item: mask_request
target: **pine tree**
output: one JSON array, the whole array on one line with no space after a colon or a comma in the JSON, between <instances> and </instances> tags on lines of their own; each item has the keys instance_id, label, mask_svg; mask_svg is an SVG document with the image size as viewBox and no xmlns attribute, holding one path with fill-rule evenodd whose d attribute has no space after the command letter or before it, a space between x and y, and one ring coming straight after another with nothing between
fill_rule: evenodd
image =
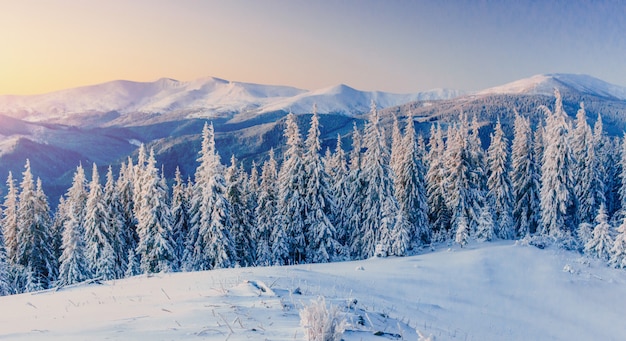
<instances>
[{"instance_id":1,"label":"pine tree","mask_svg":"<svg viewBox=\"0 0 626 341\"><path fill-rule=\"evenodd\" d=\"M479 214L480 207L484 206L484 200L483 193L480 188L483 168L479 162L478 151L468 144L470 140L467 130L467 121L462 117L461 124L458 129L448 129L449 134L447 147L444 155L444 159L446 172L445 186L445 198L447 198L451 212L451 231L458 236L457 231L461 223L467 225L467 236L476 230ZM460 220L462 216L464 220Z\"/></svg>"},{"instance_id":2,"label":"pine tree","mask_svg":"<svg viewBox=\"0 0 626 341\"><path fill-rule=\"evenodd\" d=\"M11 172L9 172L6 184L7 184L7 194L5 198L4 204L3 217L1 223L3 228L6 251L7 262L10 264L15 264L17 257L17 231L18 225L17 220L18 198L18 190L17 188Z\"/></svg>"},{"instance_id":3,"label":"pine tree","mask_svg":"<svg viewBox=\"0 0 626 341\"><path fill-rule=\"evenodd\" d=\"M0 296L10 295L11 291L11 287L10 285L8 265L4 240L4 236L1 228L0 230Z\"/></svg>"},{"instance_id":4,"label":"pine tree","mask_svg":"<svg viewBox=\"0 0 626 341\"><path fill-rule=\"evenodd\" d=\"M172 191L172 200L171 207L172 215L172 237L175 247L175 258L179 261L176 267L181 269L182 265L181 263L184 255L185 241L189 232L189 211L185 185L182 179L179 167L177 167L175 173L174 185Z\"/></svg>"},{"instance_id":5,"label":"pine tree","mask_svg":"<svg viewBox=\"0 0 626 341\"><path fill-rule=\"evenodd\" d=\"M124 225L125 219L123 207L117 189L111 165L109 166L106 176L106 182L104 187L102 200L104 208L107 213L106 227L109 232L110 240L114 256L114 278L124 278L125 270L128 260L126 259L128 246L128 227Z\"/></svg>"},{"instance_id":6,"label":"pine tree","mask_svg":"<svg viewBox=\"0 0 626 341\"><path fill-rule=\"evenodd\" d=\"M287 139L287 149L284 154L284 160L278 176L279 184L279 193L278 207L279 221L278 226L284 228L284 232L274 234L277 236L285 235L287 245L279 247L277 243L283 241L280 238L274 241L273 246L278 250L286 249L289 250L289 259L281 260L287 263L300 263L306 261L306 241L305 237L308 233L305 223L305 209L303 196L306 191L305 167L302 160L303 149L301 136L294 116L291 112L287 117L284 135ZM278 255L275 255L275 262L281 261L276 259Z\"/></svg>"},{"instance_id":7,"label":"pine tree","mask_svg":"<svg viewBox=\"0 0 626 341\"><path fill-rule=\"evenodd\" d=\"M232 236L234 243L237 262L242 266L252 266L255 262L255 249L254 242L251 235L252 225L247 207L245 188L245 174L238 168L236 158L232 154L230 167L226 171L226 183L227 185L226 196L231 208Z\"/></svg>"},{"instance_id":8,"label":"pine tree","mask_svg":"<svg viewBox=\"0 0 626 341\"><path fill-rule=\"evenodd\" d=\"M538 229L540 225L540 187L539 164L533 147L533 143L529 120L516 113L514 125L514 137L512 147L512 160L511 179L513 191L513 201L514 199L513 215L515 236L519 238L535 233Z\"/></svg>"},{"instance_id":9,"label":"pine tree","mask_svg":"<svg viewBox=\"0 0 626 341\"><path fill-rule=\"evenodd\" d=\"M578 205L577 213L579 222L592 223L600 205L605 202L604 195L604 190L600 181L600 167L596 155L595 140L592 135L591 130L586 121L586 115L583 103L580 103L580 109L577 114L576 127L572 134L572 151L575 162L573 165L574 189Z\"/></svg>"},{"instance_id":10,"label":"pine tree","mask_svg":"<svg viewBox=\"0 0 626 341\"><path fill-rule=\"evenodd\" d=\"M99 175L96 164L94 162L92 174L92 180L89 187L89 194L86 205L86 212L84 224L84 235L86 246L86 250L85 254L87 262L91 267L91 271L94 276L106 280L114 279L116 276L115 255L113 247L111 242L113 237L108 225L110 218L110 211L104 205L102 188L99 181Z\"/></svg>"},{"instance_id":11,"label":"pine tree","mask_svg":"<svg viewBox=\"0 0 626 341\"><path fill-rule=\"evenodd\" d=\"M395 194L399 204L401 212L406 219L409 227L409 233L408 237L411 243L421 244L430 242L430 228L428 220L428 210L425 185L425 168L422 161L424 157L420 152L414 126L413 117L409 114L407 121L405 132L402 142L401 153L398 168L395 175Z\"/></svg>"},{"instance_id":12,"label":"pine tree","mask_svg":"<svg viewBox=\"0 0 626 341\"><path fill-rule=\"evenodd\" d=\"M60 258L59 280L56 285L63 286L81 282L91 278L92 274L86 260L85 253L85 245L83 236L84 229L76 215L77 211L73 205L73 201L69 201L70 205L68 211L68 216L64 223L62 246L62 254Z\"/></svg>"},{"instance_id":13,"label":"pine tree","mask_svg":"<svg viewBox=\"0 0 626 341\"><path fill-rule=\"evenodd\" d=\"M572 227L575 223L571 217L574 204L573 199L572 169L573 163L572 152L569 142L569 127L566 121L566 115L563 109L560 91L555 90L556 102L554 112L543 106L547 116L546 123L546 133L544 137L544 149L541 172L542 185L540 195L541 208L542 234L550 236L559 240L566 240L571 238Z\"/></svg>"},{"instance_id":14,"label":"pine tree","mask_svg":"<svg viewBox=\"0 0 626 341\"><path fill-rule=\"evenodd\" d=\"M348 174L340 185L341 194L344 199L340 201L340 212L342 231L345 238L344 245L345 247L343 252L351 258L361 258L363 249L362 246L361 229L360 229L365 213L363 209L367 187L364 181L362 166L362 135L354 123L352 138L352 150L350 154L350 168Z\"/></svg>"},{"instance_id":15,"label":"pine tree","mask_svg":"<svg viewBox=\"0 0 626 341\"><path fill-rule=\"evenodd\" d=\"M617 230L618 233L616 237L613 245L610 252L611 258L610 256L609 265L616 268L626 269L626 219L625 217L621 224Z\"/></svg>"},{"instance_id":16,"label":"pine tree","mask_svg":"<svg viewBox=\"0 0 626 341\"><path fill-rule=\"evenodd\" d=\"M510 239L514 237L514 224L512 216L513 204L513 193L511 181L509 174L508 140L504 135L499 119L498 119L491 138L491 143L488 149L488 159L489 175L487 183L488 189L488 198L489 202L492 207L495 220L495 228L496 236L503 239Z\"/></svg>"},{"instance_id":17,"label":"pine tree","mask_svg":"<svg viewBox=\"0 0 626 341\"><path fill-rule=\"evenodd\" d=\"M139 239L135 253L140 256L140 266L143 273L166 272L175 271L177 261L175 257L175 250L171 227L171 212L167 200L168 189L159 176L153 149L151 149L149 157L139 173L140 178L136 180L135 188L142 192L136 193L135 210L138 223L137 232Z\"/></svg>"},{"instance_id":18,"label":"pine tree","mask_svg":"<svg viewBox=\"0 0 626 341\"><path fill-rule=\"evenodd\" d=\"M458 244L462 247L466 246L469 241L469 231L470 227L468 225L465 215L459 215L458 219L457 219L456 223L455 242Z\"/></svg>"},{"instance_id":19,"label":"pine tree","mask_svg":"<svg viewBox=\"0 0 626 341\"><path fill-rule=\"evenodd\" d=\"M58 285L62 286L77 283L93 277L85 255L86 249L84 236L85 232L83 223L86 209L87 194L85 174L81 164L79 165L74 175L72 184L66 194L63 214L67 215L58 223L63 222L63 235L61 248L62 252L59 260L60 264ZM58 211L57 216L62 212Z\"/></svg>"},{"instance_id":20,"label":"pine tree","mask_svg":"<svg viewBox=\"0 0 626 341\"><path fill-rule=\"evenodd\" d=\"M496 234L494 230L494 225L492 209L491 205L487 202L480 210L480 214L477 226L476 236L476 240L482 242L491 241L495 238Z\"/></svg>"},{"instance_id":21,"label":"pine tree","mask_svg":"<svg viewBox=\"0 0 626 341\"><path fill-rule=\"evenodd\" d=\"M231 208L226 198L226 185L219 155L216 150L213 125L205 124L202 134L202 145L198 160L199 164L196 170L190 213L191 219L190 237L186 249L186 269L205 270L230 267L234 266L236 257L234 244L231 234Z\"/></svg>"},{"instance_id":22,"label":"pine tree","mask_svg":"<svg viewBox=\"0 0 626 341\"><path fill-rule=\"evenodd\" d=\"M401 165L404 152L403 149L405 146L403 142L403 138L400 130L398 118L395 114L394 116L392 128L392 132L391 151L389 164L392 171L395 177L399 173Z\"/></svg>"},{"instance_id":23,"label":"pine tree","mask_svg":"<svg viewBox=\"0 0 626 341\"><path fill-rule=\"evenodd\" d=\"M277 206L278 205L277 198L277 165L274 159L274 152L271 148L269 154L269 159L265 161L262 168L261 181L258 191L258 204L256 207L256 227L253 231L253 235L256 242L256 261L257 265L269 265L273 263L273 259L271 247L271 240L272 233L275 228L281 228L276 224ZM289 255L279 255L281 260Z\"/></svg>"},{"instance_id":24,"label":"pine tree","mask_svg":"<svg viewBox=\"0 0 626 341\"><path fill-rule=\"evenodd\" d=\"M585 245L585 253L588 255L593 256L605 261L609 260L611 254L610 251L614 244L611 235L610 226L608 222L608 217L603 203L599 209L598 214L595 219L596 225L594 228L592 238Z\"/></svg>"},{"instance_id":25,"label":"pine tree","mask_svg":"<svg viewBox=\"0 0 626 341\"><path fill-rule=\"evenodd\" d=\"M116 190L120 205L122 216L123 234L119 237L124 240L125 248L134 250L137 246L138 238L136 228L137 221L134 215L134 195L133 191L134 173L134 166L132 160L129 156L128 162L121 165L118 178L116 182ZM128 263L127 253L128 252L124 251L124 258Z\"/></svg>"},{"instance_id":26,"label":"pine tree","mask_svg":"<svg viewBox=\"0 0 626 341\"><path fill-rule=\"evenodd\" d=\"M390 250L392 245L392 237L398 234L394 230L402 227L397 218L399 211L399 205L394 195L392 171L388 165L389 155L384 141L382 129L379 120L378 112L374 103L372 103L370 118L365 128L364 143L366 150L363 156L362 180L365 188L362 210L363 218L358 229L362 247L359 258L367 258L373 256L378 245L386 250Z\"/></svg>"},{"instance_id":27,"label":"pine tree","mask_svg":"<svg viewBox=\"0 0 626 341\"><path fill-rule=\"evenodd\" d=\"M432 125L430 132L428 162L429 166L426 175L426 181L427 201L429 222L433 231L433 239L436 241L441 241L449 238L448 233L450 226L451 213L448 206L445 188L446 169L444 163L445 146L442 131L439 125L436 126Z\"/></svg>"},{"instance_id":28,"label":"pine tree","mask_svg":"<svg viewBox=\"0 0 626 341\"><path fill-rule=\"evenodd\" d=\"M38 179L36 188L34 183L29 161L27 159L21 185L21 192L19 198L17 235L17 253L16 262L27 270L27 289L45 289L55 280L57 267L57 263L52 249L53 241L50 232L51 221L48 204Z\"/></svg>"},{"instance_id":29,"label":"pine tree","mask_svg":"<svg viewBox=\"0 0 626 341\"><path fill-rule=\"evenodd\" d=\"M329 262L335 258L339 245L335 238L336 231L332 221L334 221L335 201L328 174L325 172L323 163L319 153L321 149L320 142L319 119L315 105L314 107L310 127L305 144L306 149L303 156L304 168L306 180L303 199L305 208L304 222L305 226L307 246L306 259L312 263Z\"/></svg>"},{"instance_id":30,"label":"pine tree","mask_svg":"<svg viewBox=\"0 0 626 341\"><path fill-rule=\"evenodd\" d=\"M134 251L134 249L128 249L128 253L126 258L128 259L128 263L126 267L125 273L125 277L131 277L140 274L141 271L139 261L138 263L137 257Z\"/></svg>"}]
</instances>

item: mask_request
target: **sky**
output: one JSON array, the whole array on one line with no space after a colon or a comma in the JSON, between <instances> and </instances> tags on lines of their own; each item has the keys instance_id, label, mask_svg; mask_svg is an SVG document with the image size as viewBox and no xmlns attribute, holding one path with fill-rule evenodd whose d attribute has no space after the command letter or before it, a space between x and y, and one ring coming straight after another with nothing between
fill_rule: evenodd
<instances>
[{"instance_id":1,"label":"sky","mask_svg":"<svg viewBox=\"0 0 626 341\"><path fill-rule=\"evenodd\" d=\"M385 1L353 0L331 1L274 0L224 1L184 0L118 0L96 1L66 0L0 0L0 94L35 94L120 79L139 81L152 81L164 77L185 81L212 76L234 81L292 86L304 89L316 89L343 83L359 89L407 93L439 88L448 88L471 91L487 88L542 73L569 73L586 74L626 87L626 5L620 1L533 0L523 1Z\"/></svg>"}]
</instances>

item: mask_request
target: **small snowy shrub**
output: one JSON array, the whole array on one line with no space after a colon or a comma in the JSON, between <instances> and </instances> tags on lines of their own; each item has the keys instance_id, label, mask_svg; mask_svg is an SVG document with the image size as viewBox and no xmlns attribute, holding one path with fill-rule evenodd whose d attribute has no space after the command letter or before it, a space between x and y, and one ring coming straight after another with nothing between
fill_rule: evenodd
<instances>
[{"instance_id":1,"label":"small snowy shrub","mask_svg":"<svg viewBox=\"0 0 626 341\"><path fill-rule=\"evenodd\" d=\"M324 297L320 296L317 300L313 300L310 305L305 307L300 311L301 325L306 331L306 340L311 341L340 341L345 330L346 322L346 318L341 316L338 308L334 306L327 307Z\"/></svg>"}]
</instances>

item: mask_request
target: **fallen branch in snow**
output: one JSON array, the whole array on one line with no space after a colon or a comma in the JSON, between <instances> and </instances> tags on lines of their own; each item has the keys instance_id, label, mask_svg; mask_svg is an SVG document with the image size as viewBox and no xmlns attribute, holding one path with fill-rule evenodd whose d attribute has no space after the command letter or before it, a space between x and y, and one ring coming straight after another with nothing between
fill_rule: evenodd
<instances>
[{"instance_id":1,"label":"fallen branch in snow","mask_svg":"<svg viewBox=\"0 0 626 341\"><path fill-rule=\"evenodd\" d=\"M63 289L77 287L92 284L96 284L100 285L104 284L102 282L103 278L101 277L97 277L99 278L95 278L87 280L81 282L68 285L60 285L50 289L36 292L32 293L34 295L41 294L46 292L55 291L59 291Z\"/></svg>"}]
</instances>

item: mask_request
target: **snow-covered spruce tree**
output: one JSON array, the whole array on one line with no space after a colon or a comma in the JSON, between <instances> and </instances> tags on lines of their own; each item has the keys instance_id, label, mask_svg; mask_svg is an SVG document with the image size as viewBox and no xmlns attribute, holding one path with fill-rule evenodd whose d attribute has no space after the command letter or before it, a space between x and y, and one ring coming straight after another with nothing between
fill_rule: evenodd
<instances>
[{"instance_id":1,"label":"snow-covered spruce tree","mask_svg":"<svg viewBox=\"0 0 626 341\"><path fill-rule=\"evenodd\" d=\"M444 158L446 172L445 185L445 195L451 211L451 232L458 236L457 231L461 223L467 226L467 232L468 236L476 230L479 214L484 201L483 194L479 188L480 184L479 178L483 176L477 173L483 170L481 167L473 164L476 158L471 157L467 133L467 121L461 118L461 126L457 129L448 129L449 136L445 153Z\"/></svg>"},{"instance_id":2,"label":"snow-covered spruce tree","mask_svg":"<svg viewBox=\"0 0 626 341\"><path fill-rule=\"evenodd\" d=\"M605 189L604 195L607 209L607 214L618 222L619 222L619 215L615 213L620 212L621 204L619 193L621 185L619 177L622 171L620 161L621 157L620 153L621 149L621 145L620 138L616 137L607 138L605 145L604 143L604 148L597 152L596 155L599 163L604 163L603 172L600 177Z\"/></svg>"},{"instance_id":3,"label":"snow-covered spruce tree","mask_svg":"<svg viewBox=\"0 0 626 341\"><path fill-rule=\"evenodd\" d=\"M621 224L617 230L617 235L615 239L614 243L610 251L610 256L609 265L616 268L626 269L626 218L624 218Z\"/></svg>"},{"instance_id":4,"label":"snow-covered spruce tree","mask_svg":"<svg viewBox=\"0 0 626 341\"><path fill-rule=\"evenodd\" d=\"M329 163L332 191L335 199L336 209L334 216L333 224L336 230L336 239L340 246L339 254L338 257L348 258L349 252L346 247L350 235L344 223L345 218L343 214L347 204L345 201L348 195L348 189L349 185L347 179L349 174L348 165L346 161L346 152L343 150L341 137L338 133L337 138L337 145Z\"/></svg>"},{"instance_id":5,"label":"snow-covered spruce tree","mask_svg":"<svg viewBox=\"0 0 626 341\"><path fill-rule=\"evenodd\" d=\"M476 114L474 114L467 135L467 151L469 159L470 175L475 188L479 195L475 198L477 206L482 206L483 202L484 202L487 190L487 166L485 153L479 135L479 131L480 125ZM461 120L462 122L467 118ZM473 227L472 231L476 229Z\"/></svg>"},{"instance_id":6,"label":"snow-covered spruce tree","mask_svg":"<svg viewBox=\"0 0 626 341\"><path fill-rule=\"evenodd\" d=\"M339 229L339 240L344 244L343 253L348 258L357 258L361 251L361 241L358 228L362 219L362 211L365 188L362 177L361 160L362 140L362 136L354 122L352 136L352 149L350 153L350 166L347 174L338 186L339 207L338 209L340 218Z\"/></svg>"},{"instance_id":7,"label":"snow-covered spruce tree","mask_svg":"<svg viewBox=\"0 0 626 341\"><path fill-rule=\"evenodd\" d=\"M264 162L261 175L261 181L258 191L258 204L255 209L256 211L256 223L254 224L253 237L256 241L256 264L264 266L269 265L273 263L271 237L275 228L279 228L276 225L277 205L278 205L277 198L277 165L274 156L274 151L270 148L269 155L269 159ZM289 256L288 254L283 254L278 258L283 259Z\"/></svg>"},{"instance_id":8,"label":"snow-covered spruce tree","mask_svg":"<svg viewBox=\"0 0 626 341\"><path fill-rule=\"evenodd\" d=\"M573 165L574 189L576 195L578 222L583 223L589 223L593 222L600 204L605 203L604 194L604 190L601 183L600 174L601 168L596 157L595 142L591 130L586 121L586 115L583 102L581 103L576 120L576 127L572 133L572 151L575 162Z\"/></svg>"},{"instance_id":9,"label":"snow-covered spruce tree","mask_svg":"<svg viewBox=\"0 0 626 341\"><path fill-rule=\"evenodd\" d=\"M236 257L234 244L231 233L231 208L226 196L226 183L223 173L223 167L220 162L220 158L215 147L215 136L213 125L205 124L202 134L202 144L198 159L199 165L196 170L194 187L190 213L191 219L190 235L186 249L187 269L198 270L205 270L231 267L235 265Z\"/></svg>"},{"instance_id":10,"label":"snow-covered spruce tree","mask_svg":"<svg viewBox=\"0 0 626 341\"><path fill-rule=\"evenodd\" d=\"M126 258L128 259L128 264L126 268L124 276L127 277L131 277L137 275L141 273L140 265L136 255L134 251L134 249L128 249L128 253Z\"/></svg>"},{"instance_id":11,"label":"snow-covered spruce tree","mask_svg":"<svg viewBox=\"0 0 626 341\"><path fill-rule=\"evenodd\" d=\"M123 221L123 235L120 237L123 237L127 249L135 249L138 241L138 237L136 231L136 225L137 223L134 214L134 195L133 191L134 171L134 166L131 158L129 156L127 164L122 163L116 183L116 190L120 203ZM129 260L124 254L124 259ZM124 251L125 254L128 252Z\"/></svg>"},{"instance_id":12,"label":"snow-covered spruce tree","mask_svg":"<svg viewBox=\"0 0 626 341\"><path fill-rule=\"evenodd\" d=\"M595 169L592 173L596 180L592 183L590 194L596 197L597 204L596 209L603 202L608 214L613 214L616 209L617 203L614 203L612 192L614 182L616 175L614 164L619 158L613 158L613 146L611 140L605 133L603 129L603 123L601 115L599 113L593 129L593 142L590 147L593 147L595 154Z\"/></svg>"},{"instance_id":13,"label":"snow-covered spruce tree","mask_svg":"<svg viewBox=\"0 0 626 341\"><path fill-rule=\"evenodd\" d=\"M398 222L399 206L394 194L392 169L388 166L389 155L383 134L376 105L372 101L372 106L369 119L366 125L364 135L364 146L366 150L363 156L362 179L365 190L362 205L362 223L357 227L358 235L361 240L360 245L362 245L358 258L367 258L374 255L377 245L381 245L386 250L391 250L393 236L397 234L395 230L403 226Z\"/></svg>"},{"instance_id":14,"label":"snow-covered spruce tree","mask_svg":"<svg viewBox=\"0 0 626 341\"><path fill-rule=\"evenodd\" d=\"M16 264L17 246L17 220L18 198L18 190L11 172L9 172L6 184L7 186L7 194L5 197L3 215L1 223L3 230L5 243L7 262L10 264Z\"/></svg>"},{"instance_id":15,"label":"snow-covered spruce tree","mask_svg":"<svg viewBox=\"0 0 626 341\"><path fill-rule=\"evenodd\" d=\"M285 248L289 251L289 255L288 259L278 259L279 254L274 256L274 263L301 263L306 261L306 241L305 237L308 233L305 223L305 207L303 196L306 191L307 182L305 176L305 167L302 159L303 151L302 140L294 114L290 113L287 117L284 135L287 140L287 149L284 154L283 162L278 175L279 189L278 198L278 209L279 221L276 227L284 229L283 235L286 237L285 246L280 245L281 239L274 241L273 248L281 249ZM276 236L280 236L280 233L275 233Z\"/></svg>"},{"instance_id":16,"label":"snow-covered spruce tree","mask_svg":"<svg viewBox=\"0 0 626 341\"><path fill-rule=\"evenodd\" d=\"M595 220L596 224L594 228L592 237L585 245L584 251L587 255L595 257L605 261L608 261L611 255L611 249L614 245L611 235L611 227L608 222L608 218L604 204L602 204L599 209Z\"/></svg>"},{"instance_id":17,"label":"snow-covered spruce tree","mask_svg":"<svg viewBox=\"0 0 626 341\"><path fill-rule=\"evenodd\" d=\"M516 113L514 125L514 137L512 145L512 160L511 179L513 190L513 197L514 203L513 214L515 237L521 238L529 234L534 234L538 229L540 225L540 188L539 163L535 154L529 120Z\"/></svg>"},{"instance_id":18,"label":"snow-covered spruce tree","mask_svg":"<svg viewBox=\"0 0 626 341\"><path fill-rule=\"evenodd\" d=\"M175 245L172 238L171 215L170 207L167 202L167 196L168 190L161 178L156 167L156 161L153 148L151 150L149 156L136 182L141 182L137 187L142 191L136 194L135 210L137 219L137 231L139 239L135 253L140 256L140 269L145 273L165 272L176 271Z\"/></svg>"},{"instance_id":19,"label":"snow-covered spruce tree","mask_svg":"<svg viewBox=\"0 0 626 341\"><path fill-rule=\"evenodd\" d=\"M626 134L622 140L620 147L620 151L619 166L618 168L622 171L616 176L619 177L619 187L618 191L619 197L619 204L620 208L619 215L621 218L626 217Z\"/></svg>"},{"instance_id":20,"label":"snow-covered spruce tree","mask_svg":"<svg viewBox=\"0 0 626 341\"><path fill-rule=\"evenodd\" d=\"M305 145L303 158L306 181L303 199L305 207L304 223L306 232L307 250L306 257L308 262L321 263L332 261L336 256L336 252L340 247L335 238L336 232L333 222L336 208L334 194L331 187L330 178L324 169L324 165L319 153L321 149L320 140L319 119L315 105Z\"/></svg>"},{"instance_id":21,"label":"snow-covered spruce tree","mask_svg":"<svg viewBox=\"0 0 626 341\"><path fill-rule=\"evenodd\" d=\"M554 112L543 106L546 116L546 130L543 137L544 143L544 148L541 172L542 185L540 195L541 210L542 234L553 237L559 241L566 241L572 238L572 229L576 225L571 213L574 206L574 198L572 176L573 159L571 147L569 141L569 126L566 120L566 115L563 109L560 92L555 89L555 95L556 99Z\"/></svg>"},{"instance_id":22,"label":"snow-covered spruce tree","mask_svg":"<svg viewBox=\"0 0 626 341\"><path fill-rule=\"evenodd\" d=\"M246 210L250 224L250 238L254 238L254 232L256 220L256 208L258 203L259 181L259 175L256 163L252 161L249 177L245 172L243 165L240 168L240 174L246 175L246 180L244 186L244 201L246 204ZM254 264L256 264L256 239L254 239L252 254L254 260Z\"/></svg>"},{"instance_id":23,"label":"snow-covered spruce tree","mask_svg":"<svg viewBox=\"0 0 626 341\"><path fill-rule=\"evenodd\" d=\"M425 169L422 161L424 157L419 148L414 126L413 117L409 115L406 122L405 134L402 141L402 145L398 168L395 174L395 192L402 214L406 218L409 225L409 247L422 245L421 244L430 242L430 229L428 219L428 212L425 183Z\"/></svg>"},{"instance_id":24,"label":"snow-covered spruce tree","mask_svg":"<svg viewBox=\"0 0 626 341\"><path fill-rule=\"evenodd\" d=\"M476 235L476 240L480 242L484 242L493 240L496 236L494 229L494 225L492 208L489 202L486 202L484 206L480 210L480 215L478 219Z\"/></svg>"},{"instance_id":25,"label":"snow-covered spruce tree","mask_svg":"<svg viewBox=\"0 0 626 341\"><path fill-rule=\"evenodd\" d=\"M491 143L487 151L488 171L488 178L487 183L488 191L487 198L492 209L495 222L495 235L502 239L512 239L514 236L514 222L512 217L513 203L513 191L509 171L508 139L504 135L501 125L499 118L491 136Z\"/></svg>"},{"instance_id":26,"label":"snow-covered spruce tree","mask_svg":"<svg viewBox=\"0 0 626 341\"><path fill-rule=\"evenodd\" d=\"M185 193L186 189L182 179L179 167L176 167L174 183L172 190L171 208L172 224L172 238L174 242L175 250L175 257L178 261L177 267L181 268L182 264L181 263L184 255L185 241L189 232L189 221L188 208L189 204Z\"/></svg>"},{"instance_id":27,"label":"snow-covered spruce tree","mask_svg":"<svg viewBox=\"0 0 626 341\"><path fill-rule=\"evenodd\" d=\"M459 215L459 216L455 223L456 227L455 234L455 242L463 248L469 241L470 236L469 231L470 227L468 225L465 215Z\"/></svg>"},{"instance_id":28,"label":"snow-covered spruce tree","mask_svg":"<svg viewBox=\"0 0 626 341\"><path fill-rule=\"evenodd\" d=\"M396 177L400 169L404 152L403 149L405 147L399 125L398 116L394 115L393 123L392 127L390 159L389 163L390 167L393 173Z\"/></svg>"},{"instance_id":29,"label":"snow-covered spruce tree","mask_svg":"<svg viewBox=\"0 0 626 341\"><path fill-rule=\"evenodd\" d=\"M448 199L445 194L445 185L446 171L444 163L445 143L444 145L443 134L440 125L434 126L433 124L430 131L428 162L429 166L426 175L426 186L428 213L429 222L432 229L432 237L434 241L441 241L451 238L449 234L451 214L447 202Z\"/></svg>"},{"instance_id":30,"label":"snow-covered spruce tree","mask_svg":"<svg viewBox=\"0 0 626 341\"><path fill-rule=\"evenodd\" d=\"M128 227L124 225L125 218L124 217L123 207L116 189L116 182L113 175L112 167L109 165L106 177L106 182L103 191L103 195L102 199L104 207L107 212L107 219L106 223L107 229L111 238L110 240L114 255L114 270L115 278L123 278L128 261L127 256L128 243L127 239L128 233Z\"/></svg>"},{"instance_id":31,"label":"snow-covered spruce tree","mask_svg":"<svg viewBox=\"0 0 626 341\"><path fill-rule=\"evenodd\" d=\"M231 208L231 224L232 222L231 232L234 243L237 263L242 266L250 266L254 265L256 256L254 242L251 235L252 223L249 219L250 217L247 207L245 189L245 173L238 167L236 158L232 154L230 167L226 171L226 196Z\"/></svg>"},{"instance_id":32,"label":"snow-covered spruce tree","mask_svg":"<svg viewBox=\"0 0 626 341\"><path fill-rule=\"evenodd\" d=\"M77 210L73 206L73 201L68 201L68 215L64 224L62 244L62 253L60 259L59 277L57 283L60 286L70 285L84 281L92 277L92 274L86 260L85 253L85 245L83 236L84 232L84 228L76 215Z\"/></svg>"},{"instance_id":33,"label":"snow-covered spruce tree","mask_svg":"<svg viewBox=\"0 0 626 341\"><path fill-rule=\"evenodd\" d=\"M96 164L93 164L92 179L89 188L89 193L86 205L86 211L84 225L84 237L86 245L86 249L85 254L87 262L91 268L91 272L95 278L100 278L107 280L116 278L116 257L112 244L113 235L108 226L110 210L104 205L102 188L99 181L99 175Z\"/></svg>"},{"instance_id":34,"label":"snow-covered spruce tree","mask_svg":"<svg viewBox=\"0 0 626 341\"><path fill-rule=\"evenodd\" d=\"M54 260L53 241L50 232L51 219L47 200L38 179L36 188L34 183L29 160L27 160L23 174L17 214L18 215L16 264L21 265L27 272L27 279L26 283L27 289L45 289L55 280L58 267L56 258Z\"/></svg>"},{"instance_id":35,"label":"snow-covered spruce tree","mask_svg":"<svg viewBox=\"0 0 626 341\"><path fill-rule=\"evenodd\" d=\"M6 250L4 240L4 236L0 228L0 296L4 296L10 294L12 290L10 284L8 264L6 254Z\"/></svg>"}]
</instances>

